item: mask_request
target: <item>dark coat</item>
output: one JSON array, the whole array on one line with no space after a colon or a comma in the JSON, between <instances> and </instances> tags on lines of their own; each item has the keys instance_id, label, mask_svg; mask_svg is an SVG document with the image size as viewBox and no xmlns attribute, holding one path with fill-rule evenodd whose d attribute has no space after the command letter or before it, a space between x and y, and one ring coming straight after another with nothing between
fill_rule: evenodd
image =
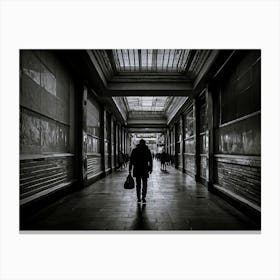
<instances>
[{"instance_id":1,"label":"dark coat","mask_svg":"<svg viewBox=\"0 0 280 280\"><path fill-rule=\"evenodd\" d=\"M164 164L167 160L167 154L164 152L162 152L161 155L160 160L161 158L161 164Z\"/></svg>"},{"instance_id":2,"label":"dark coat","mask_svg":"<svg viewBox=\"0 0 280 280\"><path fill-rule=\"evenodd\" d=\"M153 162L151 153L147 146L145 145L136 145L138 146L134 149L132 151L130 159L129 170L131 170L132 166L134 166L133 171L133 177L144 177L148 178L149 176L149 171L152 171L153 166Z\"/></svg>"}]
</instances>

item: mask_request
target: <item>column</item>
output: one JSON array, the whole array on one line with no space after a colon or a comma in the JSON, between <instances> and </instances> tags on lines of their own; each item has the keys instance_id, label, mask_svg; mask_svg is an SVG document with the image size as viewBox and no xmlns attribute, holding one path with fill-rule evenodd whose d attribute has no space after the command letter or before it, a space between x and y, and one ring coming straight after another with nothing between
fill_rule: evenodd
<instances>
[{"instance_id":1,"label":"column","mask_svg":"<svg viewBox=\"0 0 280 280\"><path fill-rule=\"evenodd\" d=\"M185 116L183 113L181 116L182 124L182 128L181 126L182 130L181 132L182 138L181 142L182 148L181 147L182 160L182 172L185 172L185 154L184 156L185 150Z\"/></svg>"},{"instance_id":2,"label":"column","mask_svg":"<svg viewBox=\"0 0 280 280\"><path fill-rule=\"evenodd\" d=\"M195 120L194 121L194 127L195 151L195 180L198 181L199 181L200 175L200 169L199 171L200 164L200 160L199 153L200 155L199 146L199 110L198 99L196 98L194 98L193 106Z\"/></svg>"},{"instance_id":3,"label":"column","mask_svg":"<svg viewBox=\"0 0 280 280\"><path fill-rule=\"evenodd\" d=\"M102 176L105 176L105 133L106 117L105 115L106 113L105 109L103 105L101 105L100 108L100 146L101 160L101 164Z\"/></svg>"},{"instance_id":4,"label":"column","mask_svg":"<svg viewBox=\"0 0 280 280\"><path fill-rule=\"evenodd\" d=\"M214 173L214 137L213 118L214 120L213 113L213 92L209 86L206 92L206 106L207 126L207 136L206 140L208 144L207 159L207 168L206 172L207 178L207 186L210 191L213 187Z\"/></svg>"},{"instance_id":5,"label":"column","mask_svg":"<svg viewBox=\"0 0 280 280\"><path fill-rule=\"evenodd\" d=\"M109 112L107 116L108 117L107 124L108 124L108 128L106 129L108 129L107 134L108 132L108 157L109 155L108 164L108 168L110 168L110 173L112 170L112 153L113 155L112 150L112 123L111 118L112 120L112 116Z\"/></svg>"},{"instance_id":6,"label":"column","mask_svg":"<svg viewBox=\"0 0 280 280\"><path fill-rule=\"evenodd\" d=\"M77 118L77 136L78 140L77 155L77 176L80 188L86 186L87 180L87 100L88 90L86 86L83 86L79 88L78 87L77 92L78 92L77 97L78 100L76 108Z\"/></svg>"}]
</instances>

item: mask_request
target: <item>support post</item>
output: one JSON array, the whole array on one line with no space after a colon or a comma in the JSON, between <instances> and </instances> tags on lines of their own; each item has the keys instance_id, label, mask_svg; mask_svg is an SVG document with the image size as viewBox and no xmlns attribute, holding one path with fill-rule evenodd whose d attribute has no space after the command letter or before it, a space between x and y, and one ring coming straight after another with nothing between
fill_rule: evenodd
<instances>
[{"instance_id":1,"label":"support post","mask_svg":"<svg viewBox=\"0 0 280 280\"><path fill-rule=\"evenodd\" d=\"M178 147L178 135L179 131L178 126L178 122L176 122L174 127L175 131L174 135L175 135L174 139L175 145L175 168L178 169L178 152L179 154Z\"/></svg>"},{"instance_id":2,"label":"support post","mask_svg":"<svg viewBox=\"0 0 280 280\"><path fill-rule=\"evenodd\" d=\"M214 139L213 110L213 92L209 86L206 92L206 106L207 126L208 137L206 139L207 143L208 141L207 161L207 168L206 172L207 178L207 186L209 191L213 188L214 178Z\"/></svg>"},{"instance_id":3,"label":"support post","mask_svg":"<svg viewBox=\"0 0 280 280\"><path fill-rule=\"evenodd\" d=\"M106 119L106 115L105 117L106 112L104 107L102 104L100 107L100 146L101 160L101 164L102 176L105 176L106 173L105 168L105 128L106 122L105 124Z\"/></svg>"},{"instance_id":4,"label":"support post","mask_svg":"<svg viewBox=\"0 0 280 280\"><path fill-rule=\"evenodd\" d=\"M181 143L182 143L181 153L182 159L182 172L186 173L185 172L185 154L184 156L185 152L185 118L183 113L181 116L182 125L182 129L181 133L182 137Z\"/></svg>"},{"instance_id":5,"label":"support post","mask_svg":"<svg viewBox=\"0 0 280 280\"><path fill-rule=\"evenodd\" d=\"M108 129L107 134L108 132L108 137L107 137L109 141L108 142L108 151L109 157L108 164L108 168L110 168L110 174L112 171L112 159L113 155L112 150L112 115L108 113L107 118L108 116L108 119L106 123L108 124L108 128L106 129Z\"/></svg>"},{"instance_id":6,"label":"support post","mask_svg":"<svg viewBox=\"0 0 280 280\"><path fill-rule=\"evenodd\" d=\"M195 180L198 181L199 181L200 177L200 158L199 139L199 107L198 100L196 97L193 101L193 107L195 120L194 121L194 127L195 151Z\"/></svg>"},{"instance_id":7,"label":"support post","mask_svg":"<svg viewBox=\"0 0 280 280\"><path fill-rule=\"evenodd\" d=\"M78 88L77 93L78 91L77 98L78 100L76 108L77 118L78 145L77 150L77 161L78 169L77 167L78 172L77 176L78 178L79 186L82 187L86 186L87 182L87 100L88 90L86 86L83 86Z\"/></svg>"}]
</instances>

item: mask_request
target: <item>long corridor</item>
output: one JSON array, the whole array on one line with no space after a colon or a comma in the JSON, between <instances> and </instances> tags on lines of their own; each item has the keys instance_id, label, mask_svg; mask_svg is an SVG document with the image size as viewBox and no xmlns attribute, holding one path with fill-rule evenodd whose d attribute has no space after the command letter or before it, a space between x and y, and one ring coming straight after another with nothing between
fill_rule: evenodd
<instances>
[{"instance_id":1,"label":"long corridor","mask_svg":"<svg viewBox=\"0 0 280 280\"><path fill-rule=\"evenodd\" d=\"M128 172L126 168L116 172L82 190L72 193L60 200L50 205L33 216L22 222L21 229L24 230L120 230L124 231L135 230L236 230L255 230L259 229L257 224L238 210L214 194L210 193L202 184L196 182L189 176L180 172L171 166L167 166L167 172L160 170L160 163L154 159L154 170L149 179L148 183L147 204L137 205L135 190L127 190L122 187Z\"/></svg>"}]
</instances>

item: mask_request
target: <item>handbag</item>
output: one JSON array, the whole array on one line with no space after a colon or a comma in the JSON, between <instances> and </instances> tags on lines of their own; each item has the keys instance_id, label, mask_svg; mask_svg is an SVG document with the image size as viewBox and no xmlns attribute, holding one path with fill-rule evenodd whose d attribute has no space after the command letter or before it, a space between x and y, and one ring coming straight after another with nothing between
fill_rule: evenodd
<instances>
[{"instance_id":1,"label":"handbag","mask_svg":"<svg viewBox=\"0 0 280 280\"><path fill-rule=\"evenodd\" d=\"M127 178L124 184L124 188L127 189L133 189L135 185L133 177L129 174L127 177Z\"/></svg>"}]
</instances>

